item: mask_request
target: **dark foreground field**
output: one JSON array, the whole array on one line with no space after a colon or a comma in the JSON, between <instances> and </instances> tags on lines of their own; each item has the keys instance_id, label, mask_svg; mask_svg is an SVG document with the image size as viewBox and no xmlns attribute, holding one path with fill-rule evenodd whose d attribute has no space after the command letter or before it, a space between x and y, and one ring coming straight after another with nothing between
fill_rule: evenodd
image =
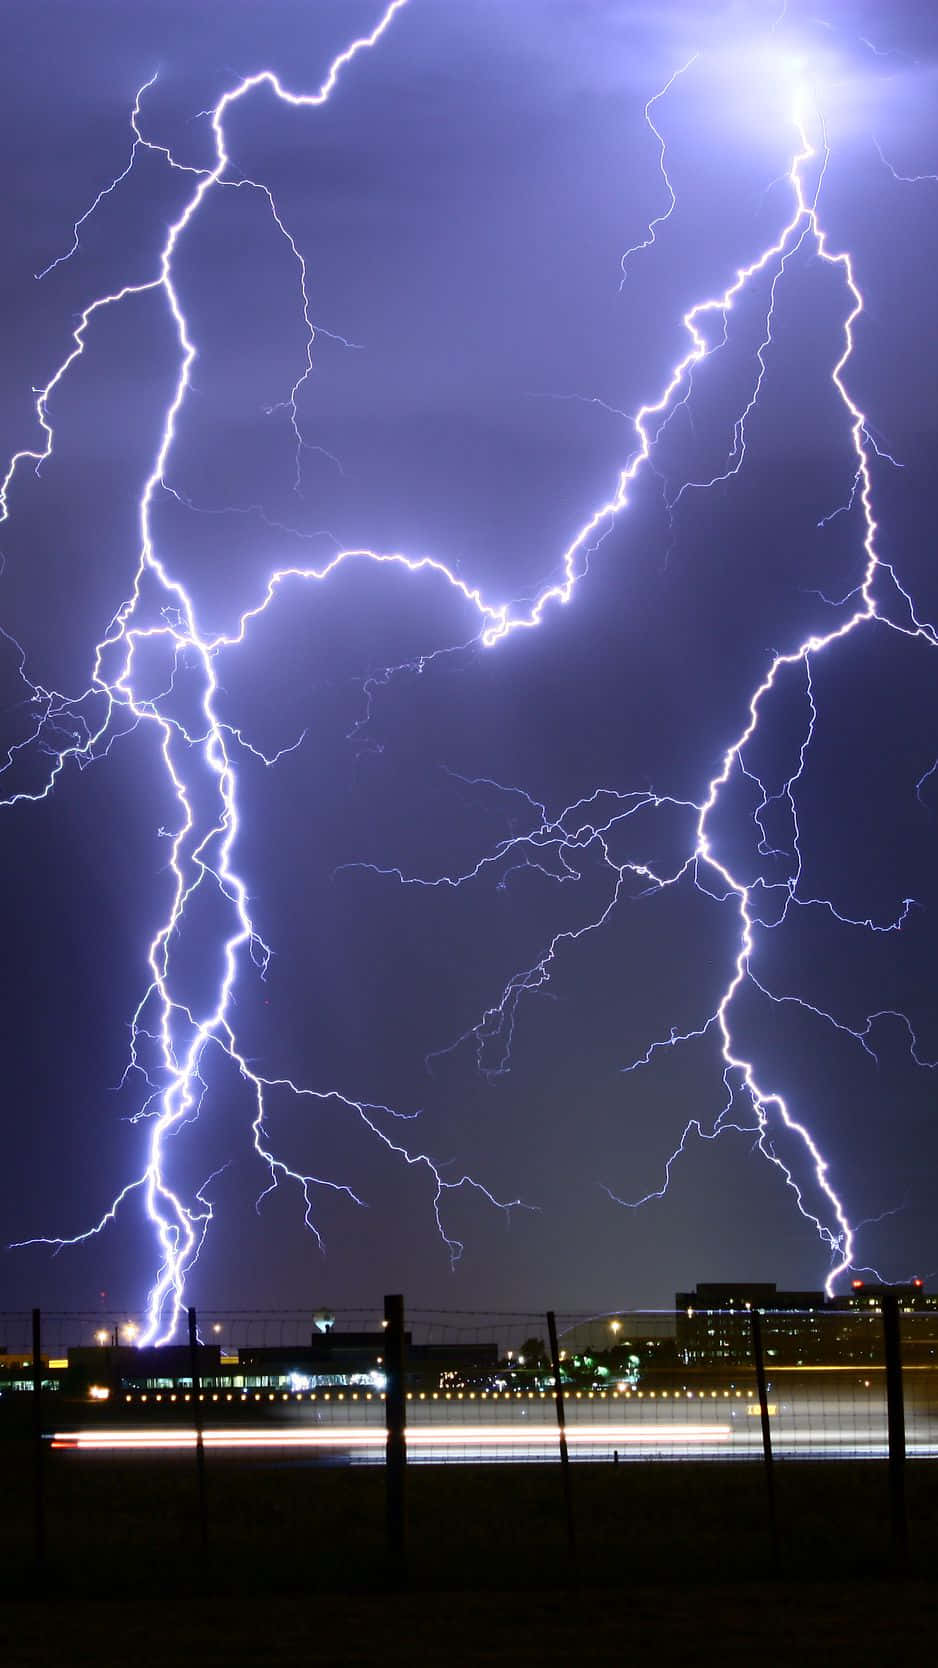
<instances>
[{"instance_id":1,"label":"dark foreground field","mask_svg":"<svg viewBox=\"0 0 938 1668\"><path fill-rule=\"evenodd\" d=\"M313 1599L292 1597L86 1601L7 1604L0 1622L0 1653L9 1668L170 1668L228 1668L269 1664L274 1668L337 1664L412 1664L432 1668L466 1664L529 1665L676 1664L816 1668L926 1665L934 1662L938 1607L933 1586L923 1583L698 1583L692 1581L577 1592L349 1594Z\"/></svg>"},{"instance_id":2,"label":"dark foreground field","mask_svg":"<svg viewBox=\"0 0 938 1668\"><path fill-rule=\"evenodd\" d=\"M911 1573L898 1575L891 1554L884 1464L784 1464L776 1467L781 1554L773 1565L761 1466L749 1463L638 1463L573 1467L578 1556L574 1565L567 1550L559 1468L546 1466L414 1467L408 1475L408 1572L404 1591L390 1590L384 1538L384 1477L381 1469L311 1464L295 1457L208 1457L208 1551L201 1551L193 1458L51 1453L46 1474L47 1561L40 1579L32 1569L29 1452L5 1445L5 1508L0 1517L0 1579L3 1595L0 1662L6 1664L203 1664L644 1662L731 1663L922 1663L935 1661L938 1601L931 1579L938 1557L938 1465L908 1466Z\"/></svg>"}]
</instances>

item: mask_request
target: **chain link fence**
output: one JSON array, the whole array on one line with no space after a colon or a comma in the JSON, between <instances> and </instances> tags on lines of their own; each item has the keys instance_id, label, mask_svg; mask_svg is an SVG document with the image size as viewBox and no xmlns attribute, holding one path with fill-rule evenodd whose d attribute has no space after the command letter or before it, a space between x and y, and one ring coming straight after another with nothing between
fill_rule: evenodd
<instances>
[{"instance_id":1,"label":"chain link fence","mask_svg":"<svg viewBox=\"0 0 938 1668\"><path fill-rule=\"evenodd\" d=\"M13 1509L0 1517L0 1542L7 1571L56 1568L94 1587L108 1569L138 1582L167 1578L188 1546L199 1569L246 1570L253 1581L309 1583L311 1546L319 1584L347 1579L400 1580L415 1555L414 1522L424 1513L420 1563L430 1570L449 1544L457 1569L502 1542L502 1573L547 1547L561 1571L620 1569L613 1548L641 1562L659 1536L661 1555L693 1538L686 1525L710 1520L772 1564L794 1547L844 1542L844 1524L824 1523L826 1503L840 1493L857 1528L865 1511L884 1555L901 1564L908 1554L907 1460L916 1480L916 1512L927 1494L925 1538L938 1523L931 1469L917 1463L938 1457L938 1313L888 1293L811 1311L694 1308L652 1313L479 1313L388 1308L280 1312L188 1311L179 1338L159 1347L147 1345L145 1316L131 1313L8 1313L0 1316L0 1434ZM794 1509L794 1491L813 1490L811 1507Z\"/></svg>"}]
</instances>

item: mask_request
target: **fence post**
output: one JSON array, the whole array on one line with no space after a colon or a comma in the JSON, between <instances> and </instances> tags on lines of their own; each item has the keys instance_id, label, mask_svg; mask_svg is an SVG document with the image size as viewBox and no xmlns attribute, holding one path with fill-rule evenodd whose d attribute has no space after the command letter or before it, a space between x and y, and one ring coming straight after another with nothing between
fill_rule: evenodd
<instances>
[{"instance_id":1,"label":"fence post","mask_svg":"<svg viewBox=\"0 0 938 1668\"><path fill-rule=\"evenodd\" d=\"M384 1301L384 1367L386 1382L385 1402L386 1420L386 1497L388 1553L392 1582L402 1583L406 1575L405 1511L406 1423L404 1304L403 1295L386 1295Z\"/></svg>"},{"instance_id":2,"label":"fence post","mask_svg":"<svg viewBox=\"0 0 938 1668\"><path fill-rule=\"evenodd\" d=\"M190 1370L196 1441L196 1459L200 1538L203 1554L207 1550L208 1538L205 1465L202 1410L200 1401L201 1387L198 1353L197 1315L194 1306L187 1309Z\"/></svg>"},{"instance_id":3,"label":"fence post","mask_svg":"<svg viewBox=\"0 0 938 1668\"><path fill-rule=\"evenodd\" d=\"M906 1454L899 1300L895 1293L886 1293L882 1298L887 1410L888 1446L888 1465L891 1529L893 1553L899 1565L904 1567L908 1558L908 1530L905 1495L905 1458Z\"/></svg>"},{"instance_id":4,"label":"fence post","mask_svg":"<svg viewBox=\"0 0 938 1668\"><path fill-rule=\"evenodd\" d=\"M565 1410L562 1385L555 1312L551 1310L546 1314L552 1370L554 1379L562 1481L563 1487L568 1545L571 1561L576 1562L576 1540L569 1461L569 1456L565 1424Z\"/></svg>"},{"instance_id":5,"label":"fence post","mask_svg":"<svg viewBox=\"0 0 938 1668\"><path fill-rule=\"evenodd\" d=\"M41 1311L35 1307L32 1312L32 1425L34 1468L34 1552L37 1571L41 1573L45 1562L45 1509L44 1486L44 1457L42 1419Z\"/></svg>"},{"instance_id":6,"label":"fence post","mask_svg":"<svg viewBox=\"0 0 938 1668\"><path fill-rule=\"evenodd\" d=\"M762 1338L761 1315L754 1306L750 1312L752 1352L755 1370L761 1422L761 1428L770 1536L774 1562L778 1563L779 1547L775 1493L771 1430Z\"/></svg>"}]
</instances>

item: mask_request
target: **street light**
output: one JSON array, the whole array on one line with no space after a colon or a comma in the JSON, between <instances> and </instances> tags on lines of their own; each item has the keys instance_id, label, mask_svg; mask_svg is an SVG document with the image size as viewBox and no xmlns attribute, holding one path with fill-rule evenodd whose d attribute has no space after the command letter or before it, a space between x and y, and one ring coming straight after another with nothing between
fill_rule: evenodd
<instances>
[{"instance_id":1,"label":"street light","mask_svg":"<svg viewBox=\"0 0 938 1668\"><path fill-rule=\"evenodd\" d=\"M102 1346L106 1345L109 1341L110 1335L106 1329L100 1329L95 1334L95 1338L97 1343Z\"/></svg>"},{"instance_id":2,"label":"street light","mask_svg":"<svg viewBox=\"0 0 938 1668\"><path fill-rule=\"evenodd\" d=\"M610 1320L610 1329L616 1338L622 1327L622 1321L617 1318Z\"/></svg>"},{"instance_id":3,"label":"street light","mask_svg":"<svg viewBox=\"0 0 938 1668\"><path fill-rule=\"evenodd\" d=\"M134 1321L129 1321L124 1324L124 1334L127 1339L131 1341L137 1336L139 1329L138 1325Z\"/></svg>"}]
</instances>

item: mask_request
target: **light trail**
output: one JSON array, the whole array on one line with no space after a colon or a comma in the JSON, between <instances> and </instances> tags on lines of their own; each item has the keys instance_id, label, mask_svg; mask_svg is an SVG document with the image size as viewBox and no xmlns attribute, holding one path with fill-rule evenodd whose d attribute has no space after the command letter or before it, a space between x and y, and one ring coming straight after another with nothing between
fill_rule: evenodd
<instances>
[{"instance_id":1,"label":"light trail","mask_svg":"<svg viewBox=\"0 0 938 1668\"><path fill-rule=\"evenodd\" d=\"M566 1426L567 1445L571 1460L611 1460L616 1453L622 1461L687 1461L699 1459L762 1463L763 1447L758 1419L735 1425L703 1422ZM557 1423L495 1426L407 1426L408 1462L457 1464L531 1462L560 1463ZM328 1429L214 1428L203 1430L203 1446L220 1455L272 1453L321 1456L326 1462L345 1459L353 1463L384 1465L387 1433L377 1426L335 1426ZM795 1461L833 1461L882 1460L888 1455L885 1415L875 1422L839 1422L821 1416L816 1424L793 1430L788 1420L772 1417L774 1454ZM196 1431L183 1429L57 1431L48 1439L50 1447L64 1456L70 1453L105 1456L190 1454L197 1446ZM938 1459L938 1444L930 1434L907 1434L908 1456L921 1460Z\"/></svg>"},{"instance_id":2,"label":"light trail","mask_svg":"<svg viewBox=\"0 0 938 1668\"><path fill-rule=\"evenodd\" d=\"M219 1449L369 1449L384 1453L388 1433L380 1426L334 1426L323 1429L289 1429L260 1431L249 1428L209 1428L203 1432L204 1446ZM408 1450L473 1448L556 1449L559 1443L556 1421L513 1425L408 1425L406 1436ZM600 1427L566 1425L566 1437L571 1446L608 1446L615 1443L660 1445L707 1444L728 1439L732 1433L728 1424L691 1423L663 1425L659 1430L643 1429L631 1424L604 1424ZM56 1432L51 1439L52 1447L97 1451L161 1451L195 1448L197 1439L195 1430L116 1430Z\"/></svg>"},{"instance_id":3,"label":"light trail","mask_svg":"<svg viewBox=\"0 0 938 1668\"><path fill-rule=\"evenodd\" d=\"M444 1207L451 1192L471 1188L502 1211L521 1202L499 1199L467 1173L449 1181L437 1160L393 1135L408 1115L332 1090L316 1090L255 1072L238 1045L231 1017L238 974L248 959L264 972L270 952L253 923L246 884L234 864L240 821L237 762L242 749L274 763L251 744L218 714L218 659L243 644L254 622L295 584L324 584L349 562L390 567L453 594L467 614L469 640L489 648L544 623L555 605L568 604L675 411L690 398L694 370L726 342L730 313L745 291L767 278L769 298L753 391L735 427L730 466L702 487L735 475L745 458L745 425L763 389L777 288L792 257L805 245L841 278L845 298L841 350L829 373L851 437L855 465L853 499L863 519L863 573L830 627L775 655L747 703L745 721L696 800L600 789L554 817L528 799L540 820L531 833L508 840L464 874L425 880L388 869L402 884L465 885L490 866L535 865L559 881L577 880L582 855L599 856L611 882L605 905L581 926L555 935L536 964L514 977L471 1035L484 1052L497 1040L496 1071L508 1070L516 1012L523 995L547 984L558 952L606 923L633 882L648 895L686 882L736 912L737 950L718 1004L697 1028L656 1041L628 1070L649 1064L657 1051L712 1036L718 1041L727 1101L708 1139L731 1130L749 1132L831 1254L828 1290L854 1260L854 1232L817 1140L735 1041L731 1013L740 990L750 986L758 931L779 926L794 908L828 909L842 925L900 931L912 900L888 923L856 920L827 899L803 898L796 790L817 719L811 680L813 662L862 630L878 626L935 646L938 636L877 550L872 471L879 449L845 379L864 302L849 252L831 250L818 208L828 160L826 139L811 140L807 95L793 94L797 146L787 173L792 208L780 231L718 294L698 300L682 316L688 347L633 418L635 445L607 499L591 510L559 555L559 577L524 604L488 599L439 556L342 547L318 564L279 567L230 631L206 631L191 597L157 546L152 515L162 493L179 495L169 478L180 416L190 392L197 349L176 285L175 256L209 196L218 189L260 192L295 264L307 349L287 401L298 467L304 445L297 404L311 370L315 339L305 261L266 183L232 174L224 121L233 106L262 86L287 105L312 111L328 102L352 60L378 46L408 0L391 0L372 29L338 54L314 92L293 93L269 70L246 76L223 94L208 115L215 152L212 168L192 169L142 134L141 105L152 78L139 89L132 111L130 160L74 223L72 244L45 272L76 255L84 226L103 200L126 182L141 151L155 152L194 183L182 210L169 227L154 276L94 298L82 311L67 354L35 396L38 445L14 453L0 482L0 525L9 518L15 481L24 466L39 472L54 450L54 396L86 349L99 314L141 297L160 298L170 314L178 349L178 375L139 502L140 548L132 587L95 651L89 688L73 698L30 682L19 644L15 652L36 713L32 734L7 752L6 770L31 746L53 760L41 788L9 793L5 806L39 802L56 788L65 769L99 760L132 728L153 730L177 813L170 839L171 907L147 950L149 981L133 1015L129 1071L140 1075L148 1093L138 1116L148 1125L145 1164L90 1229L70 1237L42 1235L21 1242L63 1248L102 1232L129 1195L142 1194L160 1258L139 1343L164 1342L177 1330L186 1284L214 1214L205 1182L186 1200L167 1178L168 1143L197 1116L206 1088L201 1066L212 1047L229 1060L254 1099L253 1142L269 1178L260 1199L287 1182L300 1190L305 1223L316 1237L315 1200L320 1188L364 1205L351 1183L297 1171L273 1150L267 1131L267 1100L274 1089L339 1108L405 1165L427 1175L437 1229L453 1261L463 1249L444 1224ZM720 850L712 827L726 790L739 774L758 784L763 799L754 817L763 854L769 852L762 817L771 802L785 801L792 825L791 873L785 882L744 881ZM744 755L786 673L802 670L808 711L797 769L774 795L750 770ZM176 959L188 907L202 887L215 887L231 922L218 947L221 970L196 1007L177 993ZM691 828L685 859L672 873L659 873L650 860L615 861L609 836L637 812L667 808L685 814ZM665 163L664 140L650 113L655 104L691 64L689 60L645 106L645 119L660 143L659 168L672 200L628 256L648 247L677 204ZM140 658L163 650L167 681L156 696L141 689ZM852 1028L805 1001L808 1012L865 1042L869 1028ZM775 1148L782 1131L795 1139L799 1172ZM690 1134L706 1135L699 1119L692 1119L666 1168L666 1178ZM425 660L452 650L441 644Z\"/></svg>"}]
</instances>

